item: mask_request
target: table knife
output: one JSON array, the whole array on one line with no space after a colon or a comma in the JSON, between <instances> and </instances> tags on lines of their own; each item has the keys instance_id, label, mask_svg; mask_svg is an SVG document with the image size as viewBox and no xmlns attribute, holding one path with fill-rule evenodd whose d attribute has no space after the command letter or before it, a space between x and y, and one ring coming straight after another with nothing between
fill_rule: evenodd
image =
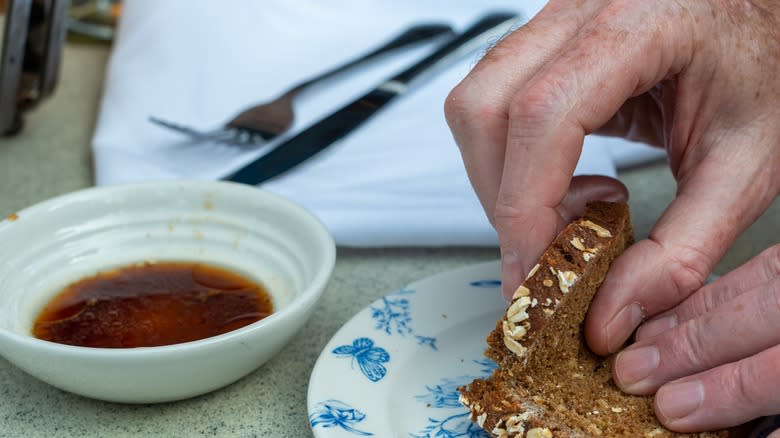
<instances>
[{"instance_id":1,"label":"table knife","mask_svg":"<svg viewBox=\"0 0 780 438\"><path fill-rule=\"evenodd\" d=\"M222 179L231 181L255 185L277 176L305 161L345 136L379 111L395 98L405 93L413 83L420 81L485 43L487 38L500 36L507 32L518 19L517 13L497 12L483 17L434 52L415 64L384 82L364 95L329 115L285 141L269 152Z\"/></svg>"}]
</instances>

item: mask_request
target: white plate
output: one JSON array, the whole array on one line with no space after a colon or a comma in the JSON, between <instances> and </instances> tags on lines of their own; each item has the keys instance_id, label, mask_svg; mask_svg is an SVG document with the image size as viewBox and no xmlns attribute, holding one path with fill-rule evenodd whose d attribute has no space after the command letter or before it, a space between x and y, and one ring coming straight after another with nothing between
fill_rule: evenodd
<instances>
[{"instance_id":1,"label":"white plate","mask_svg":"<svg viewBox=\"0 0 780 438\"><path fill-rule=\"evenodd\" d=\"M500 264L496 261L467 267L430 277L388 294L362 310L338 331L323 350L314 367L310 380L308 394L309 419L315 438L328 438L362 436L447 437L488 437L476 424L470 423L466 409L458 402L457 387L490 373L496 365L482 355L486 345L485 338L507 306L500 294Z\"/></svg>"}]
</instances>

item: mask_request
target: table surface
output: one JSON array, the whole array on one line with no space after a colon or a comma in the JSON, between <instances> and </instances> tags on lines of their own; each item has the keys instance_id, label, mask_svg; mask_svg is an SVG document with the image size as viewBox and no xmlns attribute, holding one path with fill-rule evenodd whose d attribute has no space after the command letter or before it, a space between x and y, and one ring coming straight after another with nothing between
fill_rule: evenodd
<instances>
[{"instance_id":1,"label":"table surface","mask_svg":"<svg viewBox=\"0 0 780 438\"><path fill-rule=\"evenodd\" d=\"M206 395L180 402L152 405L122 405L91 400L60 391L29 376L0 358L0 437L65 436L246 436L311 437L306 414L306 396L309 374L320 351L336 330L354 314L384 293L401 287L417 279L465 265L498 259L497 248L429 248L359 249L339 248L335 270L316 312L303 329L307 336L298 336L276 357L251 374L230 386ZM103 77L109 53L108 47L99 45L78 45L70 43L66 48L60 85L55 95L30 114L24 132L13 139L0 139L0 217L50 197L93 185L89 143L97 115ZM647 235L654 221L674 196L676 185L664 162L620 172L620 176L631 192L631 205L637 239ZM715 270L719 275L727 272L777 241L776 229L780 221L780 203L776 200L768 212L743 234Z\"/></svg>"}]
</instances>

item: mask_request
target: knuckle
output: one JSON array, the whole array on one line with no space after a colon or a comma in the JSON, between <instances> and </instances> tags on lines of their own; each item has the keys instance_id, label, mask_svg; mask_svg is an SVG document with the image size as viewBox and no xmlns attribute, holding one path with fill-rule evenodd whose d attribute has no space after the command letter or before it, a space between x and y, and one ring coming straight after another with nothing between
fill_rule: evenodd
<instances>
[{"instance_id":1,"label":"knuckle","mask_svg":"<svg viewBox=\"0 0 780 438\"><path fill-rule=\"evenodd\" d=\"M766 322L771 325L769 326L776 325L774 323L780 315L780 278L769 281L767 285L767 293L770 298L770 304L768 307L767 318Z\"/></svg>"},{"instance_id":2,"label":"knuckle","mask_svg":"<svg viewBox=\"0 0 780 438\"><path fill-rule=\"evenodd\" d=\"M698 309L699 314L703 314L709 312L720 304L720 302L717 298L717 294L711 293L709 294L700 294L701 298L699 300L700 303Z\"/></svg>"},{"instance_id":3,"label":"knuckle","mask_svg":"<svg viewBox=\"0 0 780 438\"><path fill-rule=\"evenodd\" d=\"M475 104L470 98L471 94L468 88L468 81L463 81L450 91L445 100L444 107L445 118L451 128L455 128L471 120L471 110Z\"/></svg>"},{"instance_id":4,"label":"knuckle","mask_svg":"<svg viewBox=\"0 0 780 438\"><path fill-rule=\"evenodd\" d=\"M451 90L444 102L444 111L445 119L460 146L461 141L468 139L475 132L484 131L485 127L496 120L506 120L507 111L502 105L501 100L492 95L480 85L480 79L469 76Z\"/></svg>"},{"instance_id":5,"label":"knuckle","mask_svg":"<svg viewBox=\"0 0 780 438\"><path fill-rule=\"evenodd\" d=\"M747 408L752 416L763 416L775 414L780 404L775 394L775 390L780 381L780 348L774 347L759 354L739 361L730 365L722 367L722 372L717 373L717 378L711 383L722 388L723 400L724 404L737 407Z\"/></svg>"},{"instance_id":6,"label":"knuckle","mask_svg":"<svg viewBox=\"0 0 780 438\"><path fill-rule=\"evenodd\" d=\"M759 402L759 396L758 389L761 385L757 371L750 360L742 360L733 366L725 367L720 384L725 392L728 404L733 405L743 403L749 405Z\"/></svg>"},{"instance_id":7,"label":"knuckle","mask_svg":"<svg viewBox=\"0 0 780 438\"><path fill-rule=\"evenodd\" d=\"M712 288L708 290L708 293L695 294L695 296L700 296L696 315L704 314L729 301L734 296L728 289L722 288Z\"/></svg>"},{"instance_id":8,"label":"knuckle","mask_svg":"<svg viewBox=\"0 0 780 438\"><path fill-rule=\"evenodd\" d=\"M533 129L534 126L544 126L540 123L549 119L554 114L564 98L563 88L559 81L549 75L540 79L531 84L526 91L515 96L510 104L509 113L510 120L520 122L523 130Z\"/></svg>"},{"instance_id":9,"label":"knuckle","mask_svg":"<svg viewBox=\"0 0 780 438\"><path fill-rule=\"evenodd\" d=\"M771 249L762 253L767 271L767 282L760 286L762 290L759 296L759 305L757 314L754 316L764 325L768 327L776 327L778 318L780 315L780 275L778 275L776 269L780 268L774 265L780 262L778 256L780 253Z\"/></svg>"},{"instance_id":10,"label":"knuckle","mask_svg":"<svg viewBox=\"0 0 780 438\"><path fill-rule=\"evenodd\" d=\"M697 292L690 296L684 304L675 309L679 320L684 321L691 319L708 312L717 305L715 295L714 293L707 293Z\"/></svg>"},{"instance_id":11,"label":"knuckle","mask_svg":"<svg viewBox=\"0 0 780 438\"><path fill-rule=\"evenodd\" d=\"M523 197L517 192L510 190L501 190L497 198L496 207L494 212L497 218L522 218L528 216L527 209L521 206L523 205Z\"/></svg>"},{"instance_id":12,"label":"knuckle","mask_svg":"<svg viewBox=\"0 0 780 438\"><path fill-rule=\"evenodd\" d=\"M767 276L766 278L776 278L780 277L780 244L776 244L762 252L760 256L762 257Z\"/></svg>"},{"instance_id":13,"label":"knuckle","mask_svg":"<svg viewBox=\"0 0 780 438\"><path fill-rule=\"evenodd\" d=\"M680 301L688 297L692 291L700 288L704 283L714 263L708 255L703 251L691 246L677 246L670 252L669 261L669 271L671 279L678 293L678 297Z\"/></svg>"},{"instance_id":14,"label":"knuckle","mask_svg":"<svg viewBox=\"0 0 780 438\"><path fill-rule=\"evenodd\" d=\"M500 195L495 206L493 213L493 217L497 226L505 227L505 224L511 226L513 224L527 222L527 216L523 214L523 209L519 208L505 196Z\"/></svg>"},{"instance_id":15,"label":"knuckle","mask_svg":"<svg viewBox=\"0 0 780 438\"><path fill-rule=\"evenodd\" d=\"M694 372L702 370L708 367L711 362L711 358L703 338L702 319L694 319L687 322L680 327L680 330L668 337L670 344L670 356L677 367L687 372Z\"/></svg>"},{"instance_id":16,"label":"knuckle","mask_svg":"<svg viewBox=\"0 0 780 438\"><path fill-rule=\"evenodd\" d=\"M497 231L501 234L516 234L518 229L524 230L528 236L540 232L540 228L545 228L543 222L539 220L539 216L529 214L529 209L522 207L503 196L499 196L499 199L496 204L494 211L494 219Z\"/></svg>"}]
</instances>

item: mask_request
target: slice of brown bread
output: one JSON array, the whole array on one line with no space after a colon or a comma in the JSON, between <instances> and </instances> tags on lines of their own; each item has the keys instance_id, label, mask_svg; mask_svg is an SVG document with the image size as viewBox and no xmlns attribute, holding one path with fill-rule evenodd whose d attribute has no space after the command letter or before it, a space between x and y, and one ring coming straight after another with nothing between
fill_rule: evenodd
<instances>
[{"instance_id":1,"label":"slice of brown bread","mask_svg":"<svg viewBox=\"0 0 780 438\"><path fill-rule=\"evenodd\" d=\"M488 345L486 355L497 362L499 366L489 378L476 380L461 389L461 401L471 412L471 418L494 437L546 438L573 437L728 437L728 431L694 434L677 434L665 429L655 418L651 397L632 396L622 393L612 381L609 361L593 354L586 346L582 332L582 327L590 302L603 280L611 263L632 241L632 229L627 205L594 201L588 205L583 217L569 225L559 234L515 293L510 306L487 339Z\"/></svg>"}]
</instances>

